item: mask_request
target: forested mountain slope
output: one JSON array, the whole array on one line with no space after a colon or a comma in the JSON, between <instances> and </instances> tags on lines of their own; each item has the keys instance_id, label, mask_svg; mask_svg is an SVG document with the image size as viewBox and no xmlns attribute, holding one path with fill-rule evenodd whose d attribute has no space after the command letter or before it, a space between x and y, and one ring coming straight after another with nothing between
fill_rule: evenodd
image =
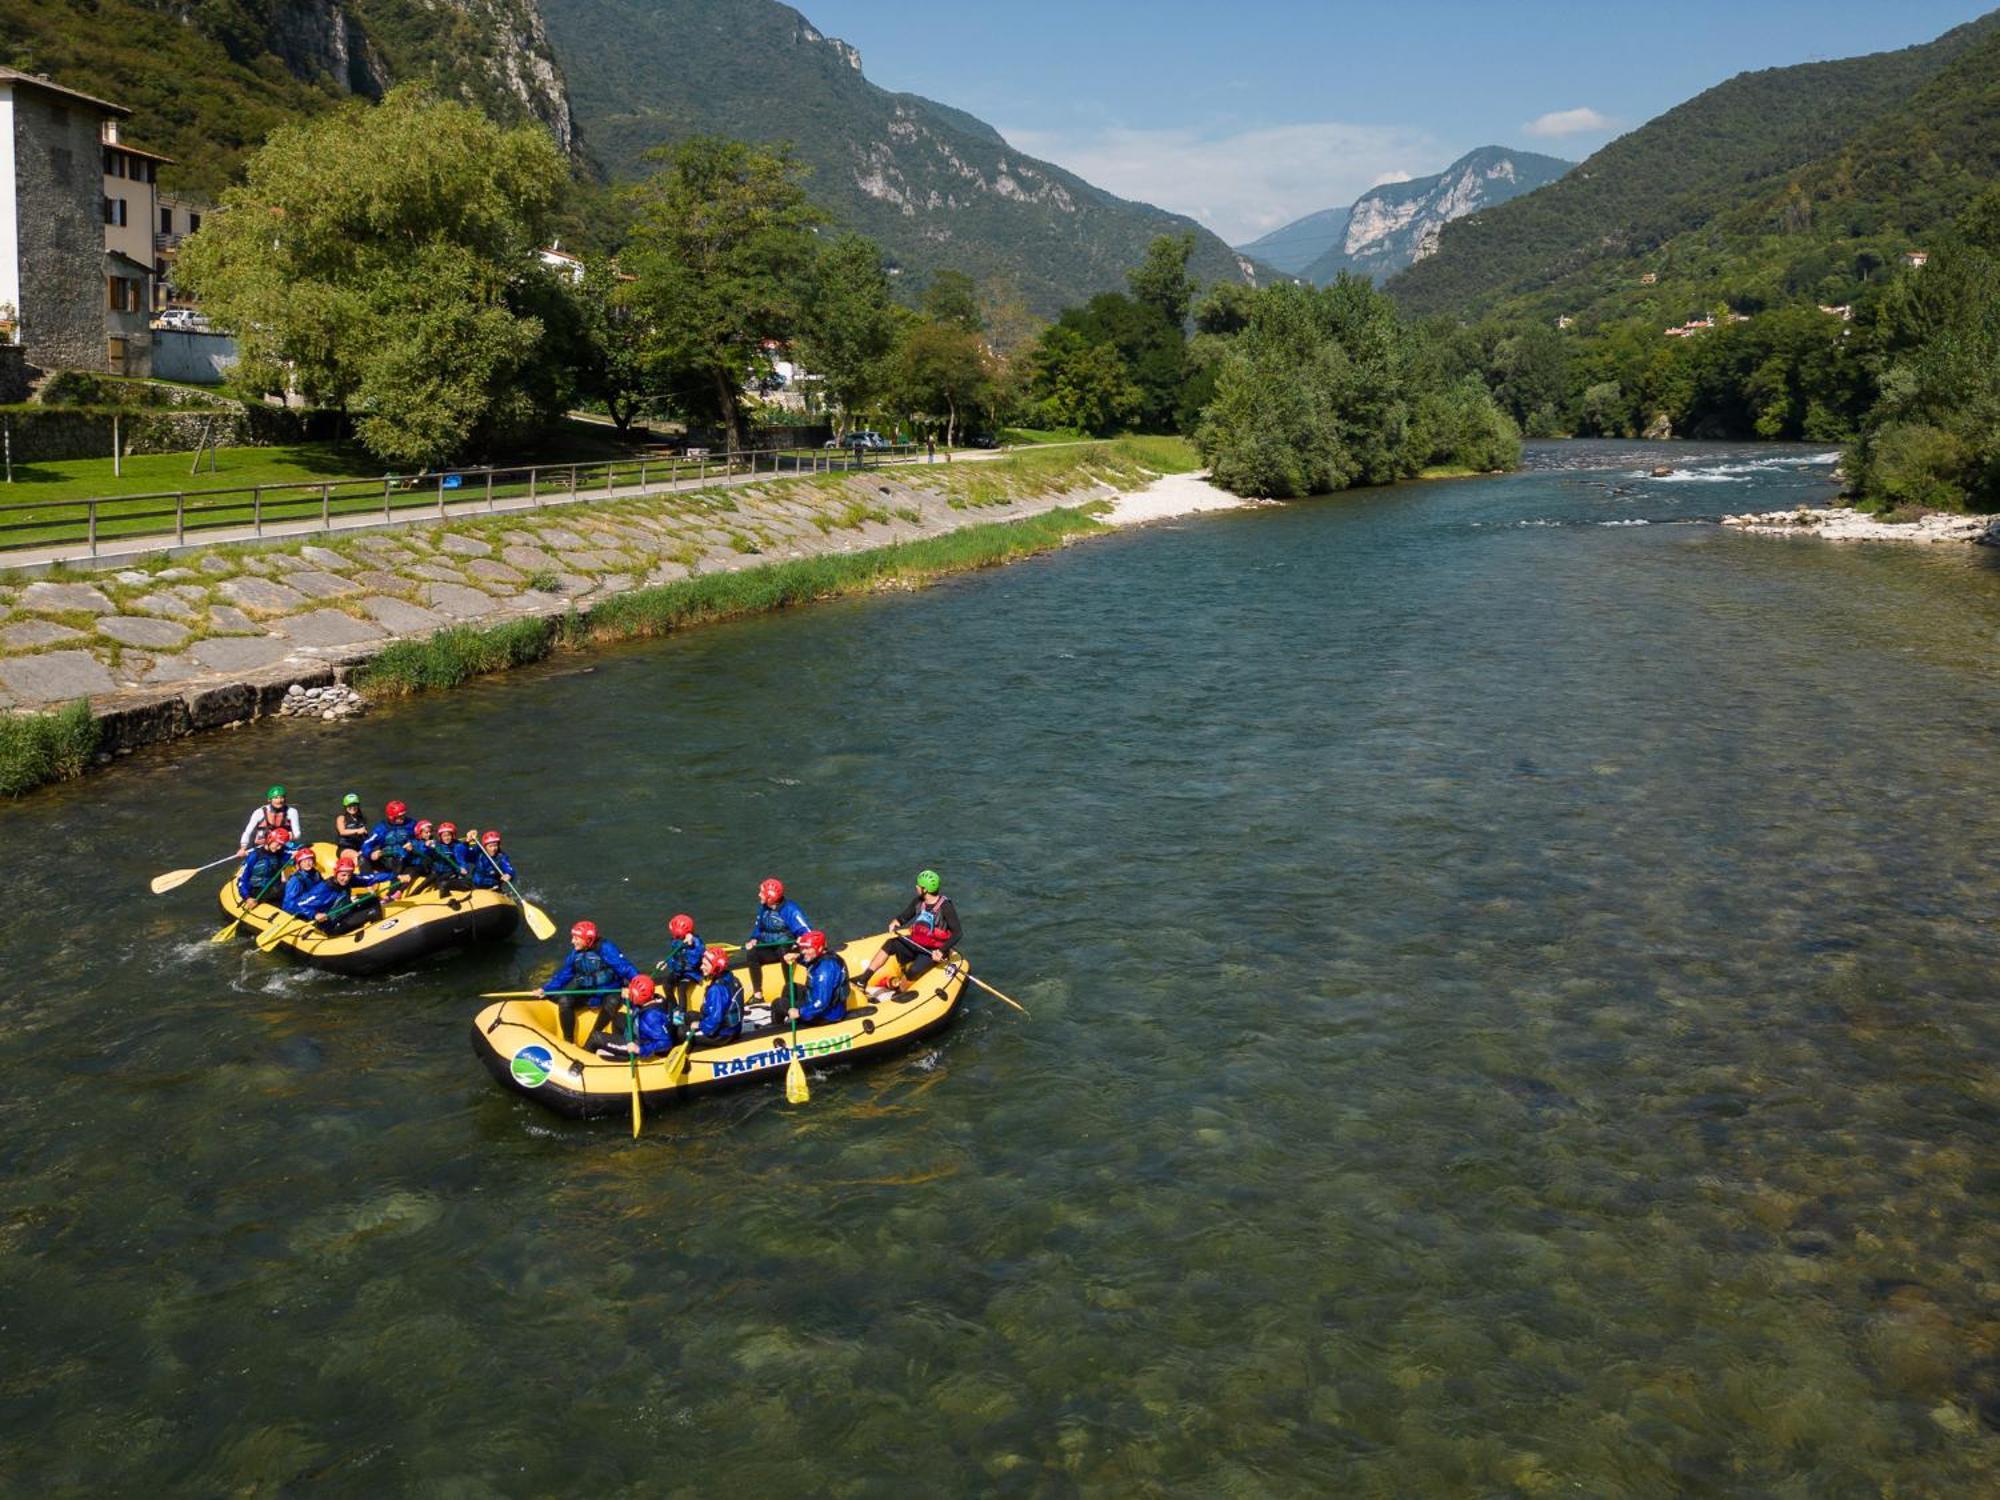
<instances>
[{"instance_id":1,"label":"forested mountain slope","mask_svg":"<svg viewBox=\"0 0 2000 1500\"><path fill-rule=\"evenodd\" d=\"M1120 287L1154 235L1192 230L1198 236L1192 271L1203 282L1246 279L1245 261L1193 221L1111 195L1060 168L1014 151L992 127L966 113L917 96L888 92L865 79L856 50L822 34L799 12L774 0L540 0L571 87L587 149L617 178L644 172L646 150L702 132L764 142L789 141L812 171L807 190L841 222L880 241L904 273L920 282L939 266L1012 283L1035 311L1049 315L1098 291Z\"/></svg>"},{"instance_id":2,"label":"forested mountain slope","mask_svg":"<svg viewBox=\"0 0 2000 1500\"><path fill-rule=\"evenodd\" d=\"M1437 253L1398 275L1388 289L1413 312L1475 316L1511 299L1552 288L1601 264L1633 261L1684 235L1785 191L1791 174L1833 159L1887 116L1901 114L1918 92L1955 62L2000 35L2000 12L1955 29L1933 42L1899 51L1738 75L1609 144L1558 182L1506 204L1465 217L1443 230Z\"/></svg>"}]
</instances>

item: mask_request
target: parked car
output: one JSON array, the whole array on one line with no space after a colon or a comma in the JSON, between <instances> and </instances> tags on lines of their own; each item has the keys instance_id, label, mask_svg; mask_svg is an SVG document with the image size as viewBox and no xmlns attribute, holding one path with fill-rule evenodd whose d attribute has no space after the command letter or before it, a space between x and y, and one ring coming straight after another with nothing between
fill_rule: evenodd
<instances>
[{"instance_id":1,"label":"parked car","mask_svg":"<svg viewBox=\"0 0 2000 1500\"><path fill-rule=\"evenodd\" d=\"M965 446L974 449L994 450L1000 448L1002 444L998 436L992 433L977 433L965 438Z\"/></svg>"},{"instance_id":2,"label":"parked car","mask_svg":"<svg viewBox=\"0 0 2000 1500\"><path fill-rule=\"evenodd\" d=\"M155 326L162 329L180 331L203 331L207 325L206 319L200 314L189 308L167 308L159 314L155 321Z\"/></svg>"},{"instance_id":3,"label":"parked car","mask_svg":"<svg viewBox=\"0 0 2000 1500\"><path fill-rule=\"evenodd\" d=\"M822 446L827 449L845 449L855 451L878 451L887 449L892 445L877 432L870 430L858 430L846 434L844 438L830 439Z\"/></svg>"}]
</instances>

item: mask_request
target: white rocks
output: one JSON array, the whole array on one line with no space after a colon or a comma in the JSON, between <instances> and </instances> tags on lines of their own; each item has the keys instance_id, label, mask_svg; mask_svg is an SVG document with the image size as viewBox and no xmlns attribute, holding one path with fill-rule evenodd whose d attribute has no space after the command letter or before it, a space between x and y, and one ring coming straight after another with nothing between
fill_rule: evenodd
<instances>
[{"instance_id":1,"label":"white rocks","mask_svg":"<svg viewBox=\"0 0 2000 1500\"><path fill-rule=\"evenodd\" d=\"M1976 516L1934 513L1909 522L1893 522L1846 507L1813 508L1801 506L1795 510L1723 516L1721 525L1759 535L1814 536L1833 541L1893 541L1913 543L1956 543L1979 542L1993 544L2000 535L2000 516Z\"/></svg>"},{"instance_id":2,"label":"white rocks","mask_svg":"<svg viewBox=\"0 0 2000 1500\"><path fill-rule=\"evenodd\" d=\"M359 716L367 711L366 700L353 688L339 684L309 688L295 682L289 688L277 711L279 717L313 719L329 723Z\"/></svg>"}]
</instances>

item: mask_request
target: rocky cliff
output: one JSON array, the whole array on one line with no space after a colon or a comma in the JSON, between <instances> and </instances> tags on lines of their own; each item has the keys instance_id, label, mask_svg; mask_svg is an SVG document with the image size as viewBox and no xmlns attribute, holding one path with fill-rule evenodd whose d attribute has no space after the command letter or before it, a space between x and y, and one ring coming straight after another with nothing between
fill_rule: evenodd
<instances>
[{"instance_id":1,"label":"rocky cliff","mask_svg":"<svg viewBox=\"0 0 2000 1500\"><path fill-rule=\"evenodd\" d=\"M1274 244L1298 266L1294 274L1321 285L1344 271L1365 275L1378 282L1434 252L1443 226L1454 219L1519 196L1560 178L1572 164L1552 157L1485 146L1465 155L1437 175L1382 185L1361 196L1349 209L1327 210L1300 220L1243 249L1277 264L1270 251ZM1316 242L1321 248L1298 265L1302 251Z\"/></svg>"}]
</instances>

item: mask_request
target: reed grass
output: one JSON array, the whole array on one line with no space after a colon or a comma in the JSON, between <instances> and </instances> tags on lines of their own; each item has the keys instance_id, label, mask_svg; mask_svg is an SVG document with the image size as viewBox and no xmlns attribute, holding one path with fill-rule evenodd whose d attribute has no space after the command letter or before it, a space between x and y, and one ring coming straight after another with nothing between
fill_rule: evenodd
<instances>
[{"instance_id":1,"label":"reed grass","mask_svg":"<svg viewBox=\"0 0 2000 1500\"><path fill-rule=\"evenodd\" d=\"M86 700L80 700L48 712L0 714L0 795L18 796L43 784L80 777L97 747L100 727Z\"/></svg>"}]
</instances>

